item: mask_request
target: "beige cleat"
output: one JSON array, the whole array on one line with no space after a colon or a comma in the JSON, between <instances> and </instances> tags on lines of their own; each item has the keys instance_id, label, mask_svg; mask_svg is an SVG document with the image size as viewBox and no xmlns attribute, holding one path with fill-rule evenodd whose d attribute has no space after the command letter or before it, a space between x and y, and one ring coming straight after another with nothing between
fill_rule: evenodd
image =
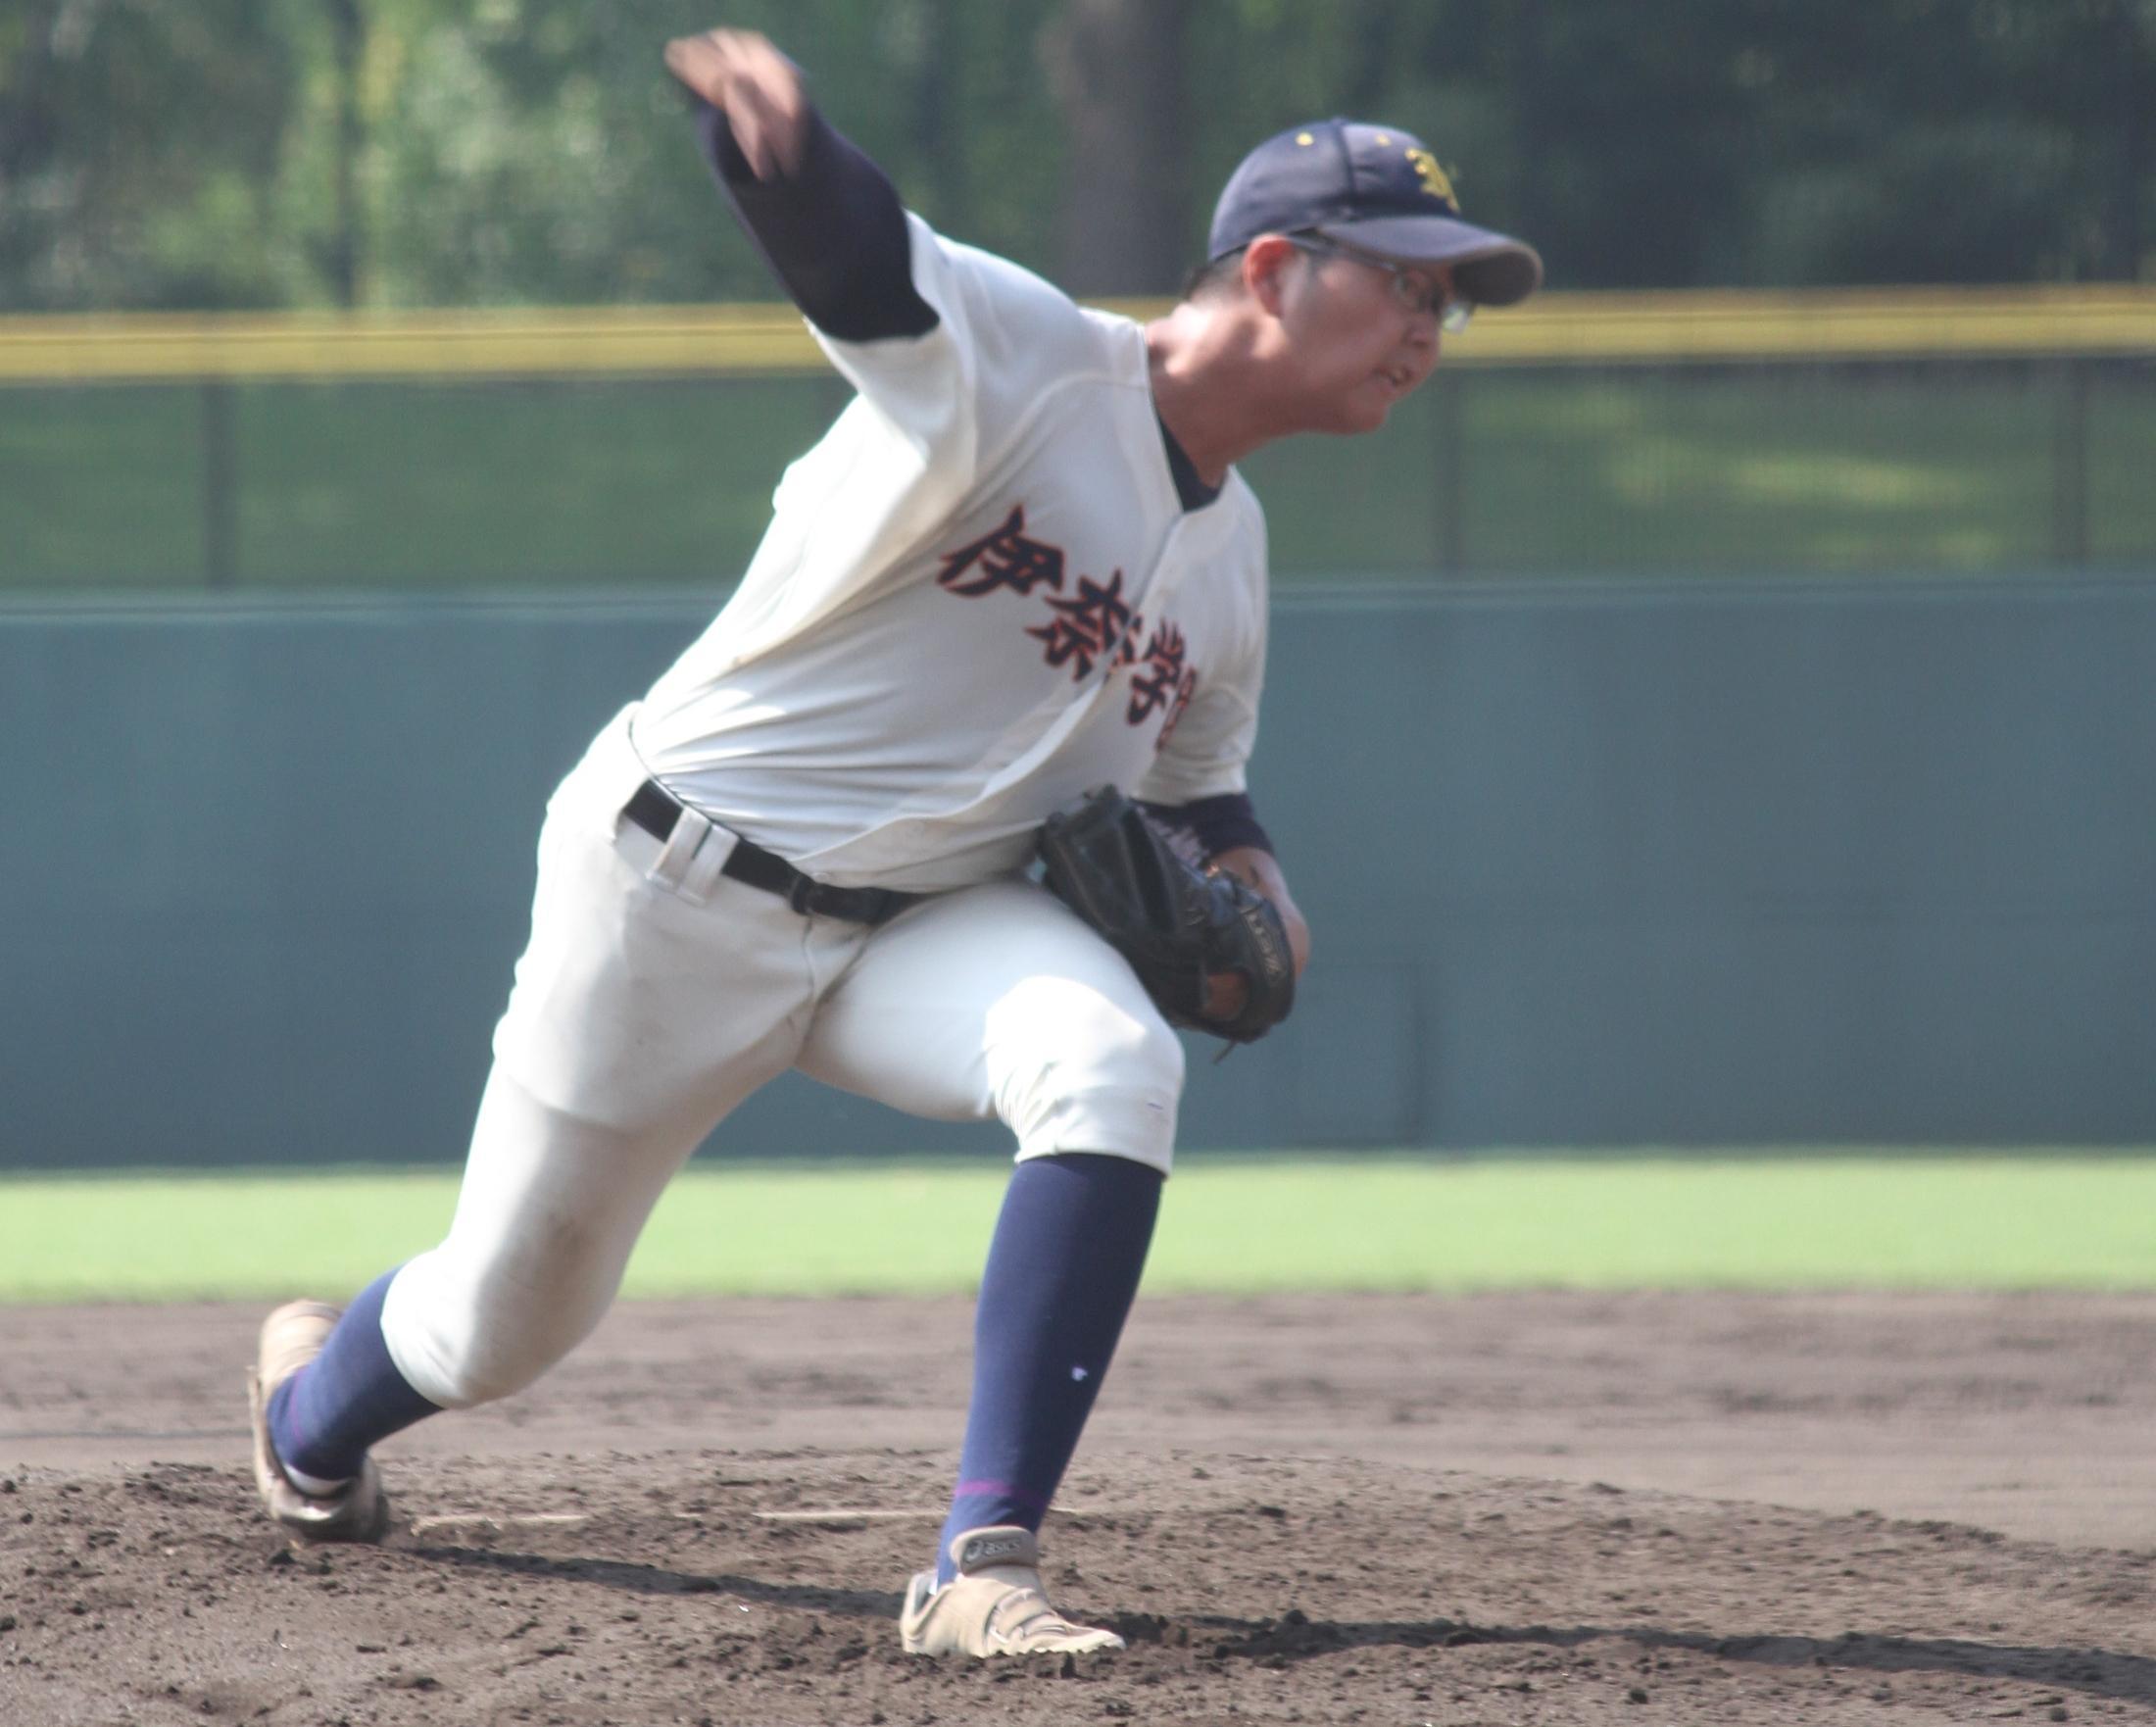
<instances>
[{"instance_id":1,"label":"beige cleat","mask_svg":"<svg viewBox=\"0 0 2156 1727\"><path fill-rule=\"evenodd\" d=\"M1038 1543L1033 1533L1019 1526L990 1526L956 1536L951 1549L959 1575L939 1591L932 1570L910 1579L901 1616L901 1644L906 1653L931 1655L958 1653L984 1657L1011 1654L1081 1653L1124 1649L1124 1639L1110 1631L1074 1624L1062 1617L1048 1601L1040 1579Z\"/></svg>"},{"instance_id":2,"label":"beige cleat","mask_svg":"<svg viewBox=\"0 0 2156 1727\"><path fill-rule=\"evenodd\" d=\"M318 1356L341 1311L321 1303L300 1301L282 1305L268 1315L261 1328L257 1365L248 1373L255 1474L260 1497L270 1517L294 1536L311 1542L381 1540L388 1524L388 1505L374 1462L367 1458L359 1475L331 1497L316 1497L305 1492L289 1479L276 1456L269 1430L268 1406L273 1389Z\"/></svg>"}]
</instances>

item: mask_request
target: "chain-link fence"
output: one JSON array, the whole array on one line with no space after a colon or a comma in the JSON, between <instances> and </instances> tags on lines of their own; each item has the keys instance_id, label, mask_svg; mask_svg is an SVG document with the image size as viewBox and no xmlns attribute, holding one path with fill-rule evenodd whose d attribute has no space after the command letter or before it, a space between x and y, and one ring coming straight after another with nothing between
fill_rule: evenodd
<instances>
[{"instance_id":1,"label":"chain-link fence","mask_svg":"<svg viewBox=\"0 0 2156 1727\"><path fill-rule=\"evenodd\" d=\"M1622 333L1640 310L1611 295L1569 321L1559 307L1478 349L1479 335L1375 438L1300 438L1260 452L1245 468L1267 507L1276 574L1286 583L1352 576L1423 581L1482 576L2029 570L2156 563L2156 343L2136 352L2134 330L2041 351L2041 329L1990 346L1965 337L1791 347L1792 335L1835 328L1827 312L1753 307L1750 352L1726 329L1731 296L1688 307L1650 342ZM200 590L728 588L754 551L783 464L810 444L848 395L795 332L703 344L689 361L608 349L626 322L490 358L371 357L359 332L311 332L298 359L130 376L126 328L73 335L75 376L21 361L0 399L0 589L40 595ZM2156 328L2156 295L2130 307Z\"/></svg>"}]
</instances>

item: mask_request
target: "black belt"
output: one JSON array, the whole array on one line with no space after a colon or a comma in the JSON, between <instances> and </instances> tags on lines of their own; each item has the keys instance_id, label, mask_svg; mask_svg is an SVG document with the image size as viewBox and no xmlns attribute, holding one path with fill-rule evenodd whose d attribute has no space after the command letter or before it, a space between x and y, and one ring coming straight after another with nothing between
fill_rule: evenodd
<instances>
[{"instance_id":1,"label":"black belt","mask_svg":"<svg viewBox=\"0 0 2156 1727\"><path fill-rule=\"evenodd\" d=\"M738 836L719 873L785 899L795 912L879 925L921 899L921 895L876 888L842 888L818 882L779 857ZM623 814L662 843L668 841L685 807L655 780L646 779L624 806Z\"/></svg>"}]
</instances>

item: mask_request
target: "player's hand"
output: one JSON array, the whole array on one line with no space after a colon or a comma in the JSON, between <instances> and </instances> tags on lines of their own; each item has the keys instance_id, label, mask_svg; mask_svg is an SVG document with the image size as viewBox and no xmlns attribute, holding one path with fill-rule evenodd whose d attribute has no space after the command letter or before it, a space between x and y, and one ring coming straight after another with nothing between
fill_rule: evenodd
<instances>
[{"instance_id":1,"label":"player's hand","mask_svg":"<svg viewBox=\"0 0 2156 1727\"><path fill-rule=\"evenodd\" d=\"M1310 959L1310 936L1308 926L1291 895L1285 876L1276 860L1268 853L1253 847L1235 847L1210 860L1211 867L1231 872L1270 901L1280 915L1289 940L1296 974L1299 978Z\"/></svg>"},{"instance_id":2,"label":"player's hand","mask_svg":"<svg viewBox=\"0 0 2156 1727\"><path fill-rule=\"evenodd\" d=\"M1212 860L1212 867L1233 873L1273 903L1288 936L1296 974L1299 978L1309 960L1310 942L1308 927L1289 892L1285 877L1275 859L1259 849L1234 847ZM1230 970L1206 976L1206 1015L1218 1019L1233 1019L1242 1013L1249 997L1250 981L1241 971Z\"/></svg>"},{"instance_id":3,"label":"player's hand","mask_svg":"<svg viewBox=\"0 0 2156 1727\"><path fill-rule=\"evenodd\" d=\"M665 66L682 84L724 114L741 152L759 180L794 174L800 167L809 104L799 69L760 33L722 28L667 41L664 51Z\"/></svg>"}]
</instances>

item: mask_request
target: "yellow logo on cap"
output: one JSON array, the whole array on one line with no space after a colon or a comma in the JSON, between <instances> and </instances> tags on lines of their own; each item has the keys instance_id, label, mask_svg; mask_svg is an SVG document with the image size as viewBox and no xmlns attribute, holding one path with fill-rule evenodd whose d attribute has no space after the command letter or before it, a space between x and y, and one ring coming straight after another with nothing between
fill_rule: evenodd
<instances>
[{"instance_id":1,"label":"yellow logo on cap","mask_svg":"<svg viewBox=\"0 0 2156 1727\"><path fill-rule=\"evenodd\" d=\"M1430 195L1443 199L1457 208L1458 201L1448 178L1435 158L1426 150L1410 148L1405 153L1417 175L1423 190Z\"/></svg>"}]
</instances>

